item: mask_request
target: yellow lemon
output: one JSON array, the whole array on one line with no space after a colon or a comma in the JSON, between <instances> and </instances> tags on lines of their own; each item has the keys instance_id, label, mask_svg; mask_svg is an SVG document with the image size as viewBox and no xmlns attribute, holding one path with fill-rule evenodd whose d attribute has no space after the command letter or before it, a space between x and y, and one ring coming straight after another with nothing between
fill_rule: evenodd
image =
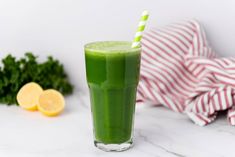
<instances>
[{"instance_id":1,"label":"yellow lemon","mask_svg":"<svg viewBox=\"0 0 235 157\"><path fill-rule=\"evenodd\" d=\"M61 113L63 110L65 106L65 101L63 95L59 92L53 89L49 89L44 91L43 91L39 97L39 99L38 110L42 113L47 116L55 116Z\"/></svg>"},{"instance_id":2,"label":"yellow lemon","mask_svg":"<svg viewBox=\"0 0 235 157\"><path fill-rule=\"evenodd\" d=\"M17 96L16 98L19 105L23 108L27 110L33 111L37 110L37 108L39 97L42 94L43 90L41 86L34 82L31 82L26 84L18 91Z\"/></svg>"}]
</instances>

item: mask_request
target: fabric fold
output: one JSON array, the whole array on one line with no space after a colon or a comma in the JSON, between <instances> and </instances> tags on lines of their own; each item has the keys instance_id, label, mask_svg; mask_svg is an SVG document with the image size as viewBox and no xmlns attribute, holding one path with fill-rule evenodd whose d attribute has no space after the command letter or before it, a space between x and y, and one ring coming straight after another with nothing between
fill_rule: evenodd
<instances>
[{"instance_id":1,"label":"fabric fold","mask_svg":"<svg viewBox=\"0 0 235 157\"><path fill-rule=\"evenodd\" d=\"M227 113L228 120L231 125L235 125L235 108L234 104L235 100L234 92L235 84L235 58L218 58L217 54L212 49L208 44L204 30L197 21L193 20L172 24L162 28L155 28L145 32L142 39L142 53L140 82L138 88L138 92L137 101L150 102L155 104L162 105L176 112L183 112L187 114L189 118L197 124L203 126L214 121L218 112L223 110L227 110L228 114Z\"/></svg>"}]
</instances>

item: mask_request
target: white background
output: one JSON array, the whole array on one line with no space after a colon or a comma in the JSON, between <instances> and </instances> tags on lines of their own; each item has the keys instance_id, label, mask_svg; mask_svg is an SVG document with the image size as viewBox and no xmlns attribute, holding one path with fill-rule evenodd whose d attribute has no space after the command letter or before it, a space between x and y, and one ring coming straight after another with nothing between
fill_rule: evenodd
<instances>
[{"instance_id":1,"label":"white background","mask_svg":"<svg viewBox=\"0 0 235 157\"><path fill-rule=\"evenodd\" d=\"M88 42L100 40L132 40L140 15L143 9L148 9L150 13L150 18L148 23L148 27L162 26L171 22L187 18L196 18L203 24L206 30L209 40L217 52L225 56L235 56L235 1L233 0L0 0L0 58L10 53L21 57L25 51L31 51L40 56L40 60L44 60L47 55L52 55L59 59L65 66L73 83L76 85L76 89L81 90L86 90L84 63L83 45Z\"/></svg>"}]
</instances>

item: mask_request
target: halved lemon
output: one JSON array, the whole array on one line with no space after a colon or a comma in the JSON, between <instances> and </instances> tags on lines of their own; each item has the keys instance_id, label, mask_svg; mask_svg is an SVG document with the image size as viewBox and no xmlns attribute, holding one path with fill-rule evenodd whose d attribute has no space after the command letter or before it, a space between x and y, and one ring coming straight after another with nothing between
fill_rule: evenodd
<instances>
[{"instance_id":1,"label":"halved lemon","mask_svg":"<svg viewBox=\"0 0 235 157\"><path fill-rule=\"evenodd\" d=\"M38 110L42 113L47 116L55 116L61 113L64 109L65 105L65 101L63 95L59 92L53 89L50 89L43 91L39 98Z\"/></svg>"},{"instance_id":2,"label":"halved lemon","mask_svg":"<svg viewBox=\"0 0 235 157\"><path fill-rule=\"evenodd\" d=\"M19 105L23 108L27 110L33 111L37 110L37 108L39 97L42 93L43 91L42 87L38 84L34 82L31 82L26 84L18 91L16 99Z\"/></svg>"}]
</instances>

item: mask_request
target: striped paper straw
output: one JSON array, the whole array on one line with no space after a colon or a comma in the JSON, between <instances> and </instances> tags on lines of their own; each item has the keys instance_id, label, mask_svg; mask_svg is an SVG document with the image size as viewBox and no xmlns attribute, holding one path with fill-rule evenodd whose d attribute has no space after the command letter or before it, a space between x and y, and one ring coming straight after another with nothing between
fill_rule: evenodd
<instances>
[{"instance_id":1,"label":"striped paper straw","mask_svg":"<svg viewBox=\"0 0 235 157\"><path fill-rule=\"evenodd\" d=\"M148 11L143 11L138 27L137 31L136 32L134 40L132 44L132 48L136 48L140 46L140 42L142 37L142 32L143 32L145 28L146 22L148 19L149 15Z\"/></svg>"}]
</instances>

